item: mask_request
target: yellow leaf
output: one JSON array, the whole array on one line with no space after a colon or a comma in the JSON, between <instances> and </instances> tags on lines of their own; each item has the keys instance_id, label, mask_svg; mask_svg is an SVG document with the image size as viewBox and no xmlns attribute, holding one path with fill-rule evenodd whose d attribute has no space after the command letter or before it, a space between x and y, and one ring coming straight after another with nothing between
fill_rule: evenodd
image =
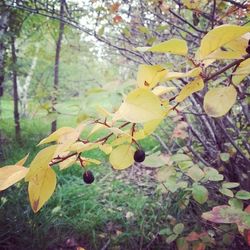
<instances>
[{"instance_id":1,"label":"yellow leaf","mask_svg":"<svg viewBox=\"0 0 250 250\"><path fill-rule=\"evenodd\" d=\"M124 134L119 136L111 142L111 145L114 146L112 147L117 146L124 143L130 143L132 142L132 138L131 136L127 134Z\"/></svg>"},{"instance_id":2,"label":"yellow leaf","mask_svg":"<svg viewBox=\"0 0 250 250\"><path fill-rule=\"evenodd\" d=\"M152 88L158 83L163 80L167 72L168 71L161 66L159 65L140 65L138 70L137 77L137 83L140 88Z\"/></svg>"},{"instance_id":3,"label":"yellow leaf","mask_svg":"<svg viewBox=\"0 0 250 250\"><path fill-rule=\"evenodd\" d=\"M228 60L237 59L241 59L243 55L243 54L240 53L236 51L237 52L233 51L225 51L221 49L217 49L217 50L213 52L207 57L205 58L208 59L214 59L218 60L221 59Z\"/></svg>"},{"instance_id":4,"label":"yellow leaf","mask_svg":"<svg viewBox=\"0 0 250 250\"><path fill-rule=\"evenodd\" d=\"M238 84L247 76L250 74L250 58L246 60L241 63L240 64L234 73L233 72L232 82L237 85Z\"/></svg>"},{"instance_id":5,"label":"yellow leaf","mask_svg":"<svg viewBox=\"0 0 250 250\"><path fill-rule=\"evenodd\" d=\"M154 88L152 92L156 95L159 96L170 92L176 90L176 87L170 87L162 86L158 86Z\"/></svg>"},{"instance_id":6,"label":"yellow leaf","mask_svg":"<svg viewBox=\"0 0 250 250\"><path fill-rule=\"evenodd\" d=\"M60 170L66 169L67 168L71 166L75 163L77 159L77 155L72 155L74 156L70 157L67 159L59 163L59 166Z\"/></svg>"},{"instance_id":7,"label":"yellow leaf","mask_svg":"<svg viewBox=\"0 0 250 250\"><path fill-rule=\"evenodd\" d=\"M80 136L82 132L82 131L86 125L83 123L81 123L71 133L65 134L59 137L57 141L59 143L55 153L55 155L58 155L66 151L68 151L70 146L77 141Z\"/></svg>"},{"instance_id":8,"label":"yellow leaf","mask_svg":"<svg viewBox=\"0 0 250 250\"><path fill-rule=\"evenodd\" d=\"M197 9L199 7L201 0L182 0L183 3L187 8L192 9Z\"/></svg>"},{"instance_id":9,"label":"yellow leaf","mask_svg":"<svg viewBox=\"0 0 250 250\"><path fill-rule=\"evenodd\" d=\"M93 149L98 148L99 144L97 143L93 143L89 142L87 143L77 142L73 144L69 147L69 151L75 151L79 153L80 153L84 151L88 151Z\"/></svg>"},{"instance_id":10,"label":"yellow leaf","mask_svg":"<svg viewBox=\"0 0 250 250\"><path fill-rule=\"evenodd\" d=\"M90 132L88 136L89 137L98 131L106 129L108 129L108 127L103 124L98 123L94 125L94 126Z\"/></svg>"},{"instance_id":11,"label":"yellow leaf","mask_svg":"<svg viewBox=\"0 0 250 250\"><path fill-rule=\"evenodd\" d=\"M150 91L146 89L137 89L129 93L127 97L120 107L119 112L122 118L127 121L134 123L142 123L147 122L152 120L161 119L165 114L163 108L162 110L160 99L154 94Z\"/></svg>"},{"instance_id":12,"label":"yellow leaf","mask_svg":"<svg viewBox=\"0 0 250 250\"><path fill-rule=\"evenodd\" d=\"M24 158L17 162L15 165L22 166L23 166L26 161L28 158L29 154L27 154Z\"/></svg>"},{"instance_id":13,"label":"yellow leaf","mask_svg":"<svg viewBox=\"0 0 250 250\"><path fill-rule=\"evenodd\" d=\"M201 41L201 45L199 49L199 57L201 60L205 58L211 53L222 46L231 41L237 38L250 31L250 26L244 26L230 25L226 24L228 25L222 25L215 28L206 34Z\"/></svg>"},{"instance_id":14,"label":"yellow leaf","mask_svg":"<svg viewBox=\"0 0 250 250\"><path fill-rule=\"evenodd\" d=\"M51 196L53 193L55 189L56 185L56 175L54 171L49 167L42 169L33 176L32 177L29 182L28 188L29 198L32 209L35 213L39 211L40 209Z\"/></svg>"},{"instance_id":15,"label":"yellow leaf","mask_svg":"<svg viewBox=\"0 0 250 250\"><path fill-rule=\"evenodd\" d=\"M236 101L237 93L234 87L232 86L228 86L230 87L220 87L209 90L206 94L204 98L204 102L203 106L205 111L209 116L214 117L219 117L224 115L229 111Z\"/></svg>"},{"instance_id":16,"label":"yellow leaf","mask_svg":"<svg viewBox=\"0 0 250 250\"><path fill-rule=\"evenodd\" d=\"M160 124L161 123L163 119L155 119L157 120L153 120L148 122L144 124L143 129L145 136L148 136L153 133Z\"/></svg>"},{"instance_id":17,"label":"yellow leaf","mask_svg":"<svg viewBox=\"0 0 250 250\"><path fill-rule=\"evenodd\" d=\"M201 72L202 71L201 67L196 67L198 68L195 68L189 71L184 73L180 72L168 72L165 77L165 80L169 80L181 78L188 77L194 77L198 76Z\"/></svg>"},{"instance_id":18,"label":"yellow leaf","mask_svg":"<svg viewBox=\"0 0 250 250\"><path fill-rule=\"evenodd\" d=\"M247 40L243 38L239 38L232 41L231 41L223 46L223 47L216 50L207 56L206 59L241 59L246 53L246 49L248 42Z\"/></svg>"},{"instance_id":19,"label":"yellow leaf","mask_svg":"<svg viewBox=\"0 0 250 250\"><path fill-rule=\"evenodd\" d=\"M115 135L117 136L123 134L127 134L128 136L127 132L124 131L118 128L114 127L109 127L108 129Z\"/></svg>"},{"instance_id":20,"label":"yellow leaf","mask_svg":"<svg viewBox=\"0 0 250 250\"><path fill-rule=\"evenodd\" d=\"M50 135L42 140L38 145L40 145L51 142L56 141L62 136L66 134L71 133L75 131L75 129L70 127L64 127L60 128Z\"/></svg>"},{"instance_id":21,"label":"yellow leaf","mask_svg":"<svg viewBox=\"0 0 250 250\"><path fill-rule=\"evenodd\" d=\"M101 163L100 161L95 159L89 158L83 158L84 161L88 164L92 163L98 165Z\"/></svg>"},{"instance_id":22,"label":"yellow leaf","mask_svg":"<svg viewBox=\"0 0 250 250\"><path fill-rule=\"evenodd\" d=\"M133 138L136 142L137 141L145 138L146 136L143 129L140 130L135 132L133 136Z\"/></svg>"},{"instance_id":23,"label":"yellow leaf","mask_svg":"<svg viewBox=\"0 0 250 250\"><path fill-rule=\"evenodd\" d=\"M176 98L175 100L178 102L182 102L183 101L188 97L195 92L202 90L204 87L204 83L202 79L202 78L199 77L194 80L190 82L182 88L180 92Z\"/></svg>"},{"instance_id":24,"label":"yellow leaf","mask_svg":"<svg viewBox=\"0 0 250 250\"><path fill-rule=\"evenodd\" d=\"M110 155L109 160L114 169L120 170L125 169L132 165L134 161L133 154L134 156L134 151L131 145L120 145L112 151Z\"/></svg>"},{"instance_id":25,"label":"yellow leaf","mask_svg":"<svg viewBox=\"0 0 250 250\"><path fill-rule=\"evenodd\" d=\"M48 168L49 164L53 158L56 150L57 149L57 145L53 145L43 149L37 154L33 160L30 165L29 171L25 178L26 181L28 181L40 171L40 170Z\"/></svg>"},{"instance_id":26,"label":"yellow leaf","mask_svg":"<svg viewBox=\"0 0 250 250\"><path fill-rule=\"evenodd\" d=\"M100 150L104 152L104 153L108 155L109 154L112 152L112 146L109 144L100 144L99 147Z\"/></svg>"},{"instance_id":27,"label":"yellow leaf","mask_svg":"<svg viewBox=\"0 0 250 250\"><path fill-rule=\"evenodd\" d=\"M164 53L168 53L180 55L185 55L188 53L188 49L187 44L185 40L173 38L173 39L168 40L158 44L151 47L138 47L137 50L143 52L149 51L152 52Z\"/></svg>"},{"instance_id":28,"label":"yellow leaf","mask_svg":"<svg viewBox=\"0 0 250 250\"><path fill-rule=\"evenodd\" d=\"M28 172L29 169L21 166L13 165L9 165L11 166L7 166L0 168L0 191L7 189L7 188L24 178Z\"/></svg>"}]
</instances>

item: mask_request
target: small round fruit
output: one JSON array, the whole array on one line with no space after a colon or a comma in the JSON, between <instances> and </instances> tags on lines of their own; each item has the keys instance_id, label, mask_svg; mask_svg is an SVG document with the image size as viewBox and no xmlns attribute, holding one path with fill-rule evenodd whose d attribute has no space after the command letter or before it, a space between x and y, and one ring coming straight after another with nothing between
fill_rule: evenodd
<instances>
[{"instance_id":1,"label":"small round fruit","mask_svg":"<svg viewBox=\"0 0 250 250\"><path fill-rule=\"evenodd\" d=\"M135 151L134 156L134 160L137 162L143 162L145 159L145 152L143 150L139 149Z\"/></svg>"},{"instance_id":2,"label":"small round fruit","mask_svg":"<svg viewBox=\"0 0 250 250\"><path fill-rule=\"evenodd\" d=\"M88 170L89 171L85 171L83 174L83 179L86 184L90 184L93 183L94 179L95 179L93 173L92 172Z\"/></svg>"},{"instance_id":3,"label":"small round fruit","mask_svg":"<svg viewBox=\"0 0 250 250\"><path fill-rule=\"evenodd\" d=\"M247 49L246 47L246 51L249 55L250 53L250 45L248 45Z\"/></svg>"}]
</instances>

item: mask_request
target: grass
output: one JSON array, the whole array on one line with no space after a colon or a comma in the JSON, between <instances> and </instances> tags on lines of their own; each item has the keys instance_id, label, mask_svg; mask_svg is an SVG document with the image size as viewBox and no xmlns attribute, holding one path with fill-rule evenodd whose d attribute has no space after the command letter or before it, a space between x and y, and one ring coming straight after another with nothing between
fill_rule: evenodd
<instances>
[{"instance_id":1,"label":"grass","mask_svg":"<svg viewBox=\"0 0 250 250\"><path fill-rule=\"evenodd\" d=\"M104 163L100 166L90 166L95 175L95 182L91 185L82 184L82 169L78 166L74 166L61 172L56 169L58 176L58 181L56 190L52 197L42 209L36 215L32 211L28 202L27 184L22 182L0 193L0 241L1 249L60 249L75 249L76 245L91 249L100 249L108 242L108 249L139 249L148 245L160 229L165 226L167 222L166 218L167 204L158 202L161 196L155 192L150 196L137 185L131 183L118 172L114 172L105 160L105 156L100 151L92 150L86 156L100 159ZM12 164L23 158L29 151L31 160L39 149L35 145L49 133L50 124L39 119L34 120L22 120L22 146L14 142L14 126L11 115L11 102L3 101L4 109L0 128L4 136L4 144L3 151L5 160L0 165ZM142 141L142 145L146 150L150 150L156 146L156 142L153 138ZM154 248L159 243L157 249L166 248L166 242L154 242ZM67 125L74 125L74 121L67 120ZM66 125L61 119L58 126Z\"/></svg>"}]
</instances>

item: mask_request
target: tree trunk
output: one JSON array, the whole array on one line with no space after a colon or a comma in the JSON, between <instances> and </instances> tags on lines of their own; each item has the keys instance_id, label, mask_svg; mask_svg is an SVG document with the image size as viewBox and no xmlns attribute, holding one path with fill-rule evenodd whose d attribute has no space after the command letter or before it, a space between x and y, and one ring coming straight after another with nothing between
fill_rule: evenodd
<instances>
[{"instance_id":1,"label":"tree trunk","mask_svg":"<svg viewBox=\"0 0 250 250\"><path fill-rule=\"evenodd\" d=\"M3 88L4 76L4 63L5 51L6 49L4 40L5 40L4 36L5 36L7 30L9 17L9 11L7 10L3 7L1 11L0 12L0 99L3 95L4 87Z\"/></svg>"},{"instance_id":2,"label":"tree trunk","mask_svg":"<svg viewBox=\"0 0 250 250\"><path fill-rule=\"evenodd\" d=\"M13 35L11 38L11 44L12 62L12 71L13 89L14 107L14 116L15 128L15 132L16 140L19 142L21 142L21 133L19 116L18 103L19 98L18 98L17 79L17 71L16 69L17 65L17 61L15 43L15 38Z\"/></svg>"},{"instance_id":3,"label":"tree trunk","mask_svg":"<svg viewBox=\"0 0 250 250\"><path fill-rule=\"evenodd\" d=\"M20 116L23 117L27 117L28 113L28 93L29 87L31 82L35 67L36 67L38 57L38 53L40 46L39 44L36 44L35 56L33 58L31 66L28 74L26 78L25 79L24 84L21 84L20 81L17 81L18 87L18 91L20 107Z\"/></svg>"},{"instance_id":4,"label":"tree trunk","mask_svg":"<svg viewBox=\"0 0 250 250\"><path fill-rule=\"evenodd\" d=\"M62 21L64 13L64 1L66 0L61 0L60 13L61 21L60 19L59 29L59 33L58 38L56 44L55 64L54 67L54 91L55 93L53 97L52 98L52 109L54 112L56 111L55 106L57 102L57 93L59 82L59 71L60 55L61 45L63 36L64 28L64 22ZM57 120L54 120L51 124L51 132L54 132L57 128Z\"/></svg>"},{"instance_id":5,"label":"tree trunk","mask_svg":"<svg viewBox=\"0 0 250 250\"><path fill-rule=\"evenodd\" d=\"M4 76L5 68L4 70L5 64L5 51L6 53L5 38L6 34L9 20L9 11L3 7L2 6L0 13L0 120L1 118L2 111L1 102L1 97L3 96L4 92ZM3 142L3 135L0 127L0 161L4 159L3 148L4 143Z\"/></svg>"}]
</instances>

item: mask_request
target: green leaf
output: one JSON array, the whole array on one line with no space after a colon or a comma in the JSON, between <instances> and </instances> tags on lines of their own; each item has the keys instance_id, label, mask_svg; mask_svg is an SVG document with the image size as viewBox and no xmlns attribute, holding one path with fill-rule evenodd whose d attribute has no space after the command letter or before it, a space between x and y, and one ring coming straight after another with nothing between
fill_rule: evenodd
<instances>
[{"instance_id":1,"label":"green leaf","mask_svg":"<svg viewBox=\"0 0 250 250\"><path fill-rule=\"evenodd\" d=\"M229 199L228 203L231 207L236 208L242 210L243 208L243 202L242 201L235 198L230 198L232 199Z\"/></svg>"},{"instance_id":2,"label":"green leaf","mask_svg":"<svg viewBox=\"0 0 250 250\"><path fill-rule=\"evenodd\" d=\"M204 169L205 173L205 178L210 181L220 181L224 179L224 176L220 174L219 173L217 170L211 167L208 167Z\"/></svg>"},{"instance_id":3,"label":"green leaf","mask_svg":"<svg viewBox=\"0 0 250 250\"><path fill-rule=\"evenodd\" d=\"M221 188L220 187L219 192L229 197L234 197L234 196L233 192L229 189L225 188Z\"/></svg>"},{"instance_id":4,"label":"green leaf","mask_svg":"<svg viewBox=\"0 0 250 250\"><path fill-rule=\"evenodd\" d=\"M177 162L186 161L190 161L191 159L188 155L184 154L176 154L171 157L172 161Z\"/></svg>"},{"instance_id":5,"label":"green leaf","mask_svg":"<svg viewBox=\"0 0 250 250\"><path fill-rule=\"evenodd\" d=\"M179 223L175 225L173 229L173 232L178 235L182 233L184 229L184 224L183 223Z\"/></svg>"},{"instance_id":6,"label":"green leaf","mask_svg":"<svg viewBox=\"0 0 250 250\"><path fill-rule=\"evenodd\" d=\"M223 188L229 188L229 189L238 187L240 184L236 182L224 182L222 185Z\"/></svg>"},{"instance_id":7,"label":"green leaf","mask_svg":"<svg viewBox=\"0 0 250 250\"><path fill-rule=\"evenodd\" d=\"M163 160L160 155L160 151L156 152L146 157L146 158L143 163L143 166L144 164L147 168L147 166L149 167L158 168L165 165L166 163L167 162Z\"/></svg>"},{"instance_id":8,"label":"green leaf","mask_svg":"<svg viewBox=\"0 0 250 250\"><path fill-rule=\"evenodd\" d=\"M167 236L166 242L169 244L175 240L177 239L178 235L177 234L174 234L170 235L168 238Z\"/></svg>"},{"instance_id":9,"label":"green leaf","mask_svg":"<svg viewBox=\"0 0 250 250\"><path fill-rule=\"evenodd\" d=\"M241 190L237 192L235 196L237 198L242 200L246 200L250 199L250 192L243 190Z\"/></svg>"},{"instance_id":10,"label":"green leaf","mask_svg":"<svg viewBox=\"0 0 250 250\"><path fill-rule=\"evenodd\" d=\"M227 162L230 158L230 154L228 153L220 153L220 159L225 162Z\"/></svg>"},{"instance_id":11,"label":"green leaf","mask_svg":"<svg viewBox=\"0 0 250 250\"><path fill-rule=\"evenodd\" d=\"M169 228L163 228L165 229L161 229L159 232L160 235L168 235L172 234L172 230Z\"/></svg>"},{"instance_id":12,"label":"green leaf","mask_svg":"<svg viewBox=\"0 0 250 250\"><path fill-rule=\"evenodd\" d=\"M195 183L193 184L192 193L193 197L198 203L202 204L206 202L208 198L208 190L203 186Z\"/></svg>"}]
</instances>

